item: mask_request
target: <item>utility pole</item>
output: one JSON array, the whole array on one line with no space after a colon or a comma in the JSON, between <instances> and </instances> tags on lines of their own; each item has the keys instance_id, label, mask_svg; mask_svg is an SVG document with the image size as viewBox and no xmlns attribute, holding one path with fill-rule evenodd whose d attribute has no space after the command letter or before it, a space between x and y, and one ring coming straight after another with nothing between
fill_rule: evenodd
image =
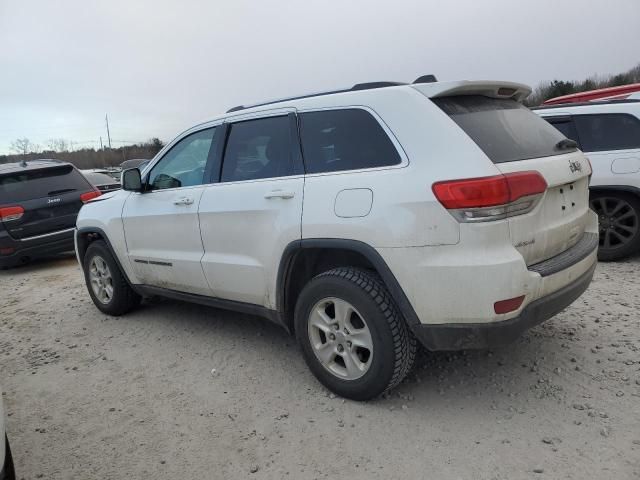
<instances>
[{"instance_id":1,"label":"utility pole","mask_svg":"<svg viewBox=\"0 0 640 480\"><path fill-rule=\"evenodd\" d=\"M105 115L106 129L107 130L108 144L108 145L111 150L111 141L109 129L108 117L109 116Z\"/></svg>"},{"instance_id":2,"label":"utility pole","mask_svg":"<svg viewBox=\"0 0 640 480\"><path fill-rule=\"evenodd\" d=\"M102 138L100 135L100 150L104 149L103 148Z\"/></svg>"}]
</instances>

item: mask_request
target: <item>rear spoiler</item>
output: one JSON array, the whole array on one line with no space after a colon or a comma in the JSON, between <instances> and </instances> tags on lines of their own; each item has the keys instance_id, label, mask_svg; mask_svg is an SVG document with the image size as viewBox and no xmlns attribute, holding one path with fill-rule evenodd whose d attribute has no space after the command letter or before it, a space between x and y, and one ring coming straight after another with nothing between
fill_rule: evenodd
<instances>
[{"instance_id":1,"label":"rear spoiler","mask_svg":"<svg viewBox=\"0 0 640 480\"><path fill-rule=\"evenodd\" d=\"M514 82L498 81L458 81L454 82L443 82L427 84L415 84L410 86L431 98L459 95L481 95L493 98L498 98L505 99L509 98L518 101L524 100L531 92L531 88L526 85Z\"/></svg>"}]
</instances>

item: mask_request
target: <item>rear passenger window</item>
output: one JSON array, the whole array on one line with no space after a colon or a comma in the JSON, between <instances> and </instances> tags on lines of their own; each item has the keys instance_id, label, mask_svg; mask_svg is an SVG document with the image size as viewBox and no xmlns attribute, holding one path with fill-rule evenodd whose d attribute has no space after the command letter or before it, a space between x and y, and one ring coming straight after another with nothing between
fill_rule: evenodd
<instances>
[{"instance_id":1,"label":"rear passenger window","mask_svg":"<svg viewBox=\"0 0 640 480\"><path fill-rule=\"evenodd\" d=\"M640 120L633 116L628 114L595 114L591 115L574 115L573 118L581 141L582 149L587 152L640 148Z\"/></svg>"},{"instance_id":2,"label":"rear passenger window","mask_svg":"<svg viewBox=\"0 0 640 480\"><path fill-rule=\"evenodd\" d=\"M300 131L304 160L307 173L317 173L389 166L399 164L401 159L395 147L381 126L371 114L361 109L339 109L304 113L300 113Z\"/></svg>"},{"instance_id":3,"label":"rear passenger window","mask_svg":"<svg viewBox=\"0 0 640 480\"><path fill-rule=\"evenodd\" d=\"M279 116L246 121L231 124L226 146L223 162L221 181L226 182L249 180L286 176L294 174L293 164L291 156L290 122L288 116Z\"/></svg>"}]
</instances>

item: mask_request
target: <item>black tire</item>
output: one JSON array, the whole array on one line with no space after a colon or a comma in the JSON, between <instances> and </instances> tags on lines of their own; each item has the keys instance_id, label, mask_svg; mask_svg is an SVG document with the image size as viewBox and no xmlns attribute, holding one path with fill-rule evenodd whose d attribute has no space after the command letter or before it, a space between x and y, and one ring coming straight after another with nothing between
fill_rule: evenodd
<instances>
[{"instance_id":1,"label":"black tire","mask_svg":"<svg viewBox=\"0 0 640 480\"><path fill-rule=\"evenodd\" d=\"M10 448L9 442L5 433L5 456L4 475L3 480L15 480L15 474L14 465Z\"/></svg>"},{"instance_id":2,"label":"black tire","mask_svg":"<svg viewBox=\"0 0 640 480\"><path fill-rule=\"evenodd\" d=\"M598 259L602 261L615 261L626 257L636 252L640 247L640 199L634 195L624 192L591 192L590 197L590 206L599 216L600 245L598 251Z\"/></svg>"},{"instance_id":3,"label":"black tire","mask_svg":"<svg viewBox=\"0 0 640 480\"><path fill-rule=\"evenodd\" d=\"M301 346L305 360L311 371L322 384L330 390L343 397L360 401L374 398L398 385L411 369L416 355L417 343L415 338L408 328L389 292L379 277L374 273L351 267L342 267L325 272L315 277L304 287L297 301L295 312L295 328L298 341ZM372 344L371 361L366 373L358 379L346 380L325 368L314 352L309 335L309 324L311 311L318 303L327 298L334 298L345 301L352 305L362 317L371 335Z\"/></svg>"},{"instance_id":4,"label":"black tire","mask_svg":"<svg viewBox=\"0 0 640 480\"><path fill-rule=\"evenodd\" d=\"M96 240L90 244L86 251L83 261L83 267L86 285L90 295L96 307L104 313L114 316L119 316L128 312L140 303L141 297L131 288L112 255L110 250L104 242L100 240ZM113 294L109 300L105 303L98 298L91 285L90 272L90 265L95 256L104 260L109 270L111 277L111 284L113 288Z\"/></svg>"}]
</instances>

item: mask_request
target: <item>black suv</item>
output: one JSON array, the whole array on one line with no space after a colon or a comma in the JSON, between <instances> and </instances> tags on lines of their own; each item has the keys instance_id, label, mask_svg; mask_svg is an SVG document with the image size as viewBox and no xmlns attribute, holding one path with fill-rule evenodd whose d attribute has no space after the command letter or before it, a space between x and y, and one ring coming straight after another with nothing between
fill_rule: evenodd
<instances>
[{"instance_id":1,"label":"black suv","mask_svg":"<svg viewBox=\"0 0 640 480\"><path fill-rule=\"evenodd\" d=\"M99 191L71 164L55 160L33 160L28 162L0 164L0 267L8 267L26 263L31 259L74 249L74 230L77 215L83 203L100 195Z\"/></svg>"}]
</instances>

